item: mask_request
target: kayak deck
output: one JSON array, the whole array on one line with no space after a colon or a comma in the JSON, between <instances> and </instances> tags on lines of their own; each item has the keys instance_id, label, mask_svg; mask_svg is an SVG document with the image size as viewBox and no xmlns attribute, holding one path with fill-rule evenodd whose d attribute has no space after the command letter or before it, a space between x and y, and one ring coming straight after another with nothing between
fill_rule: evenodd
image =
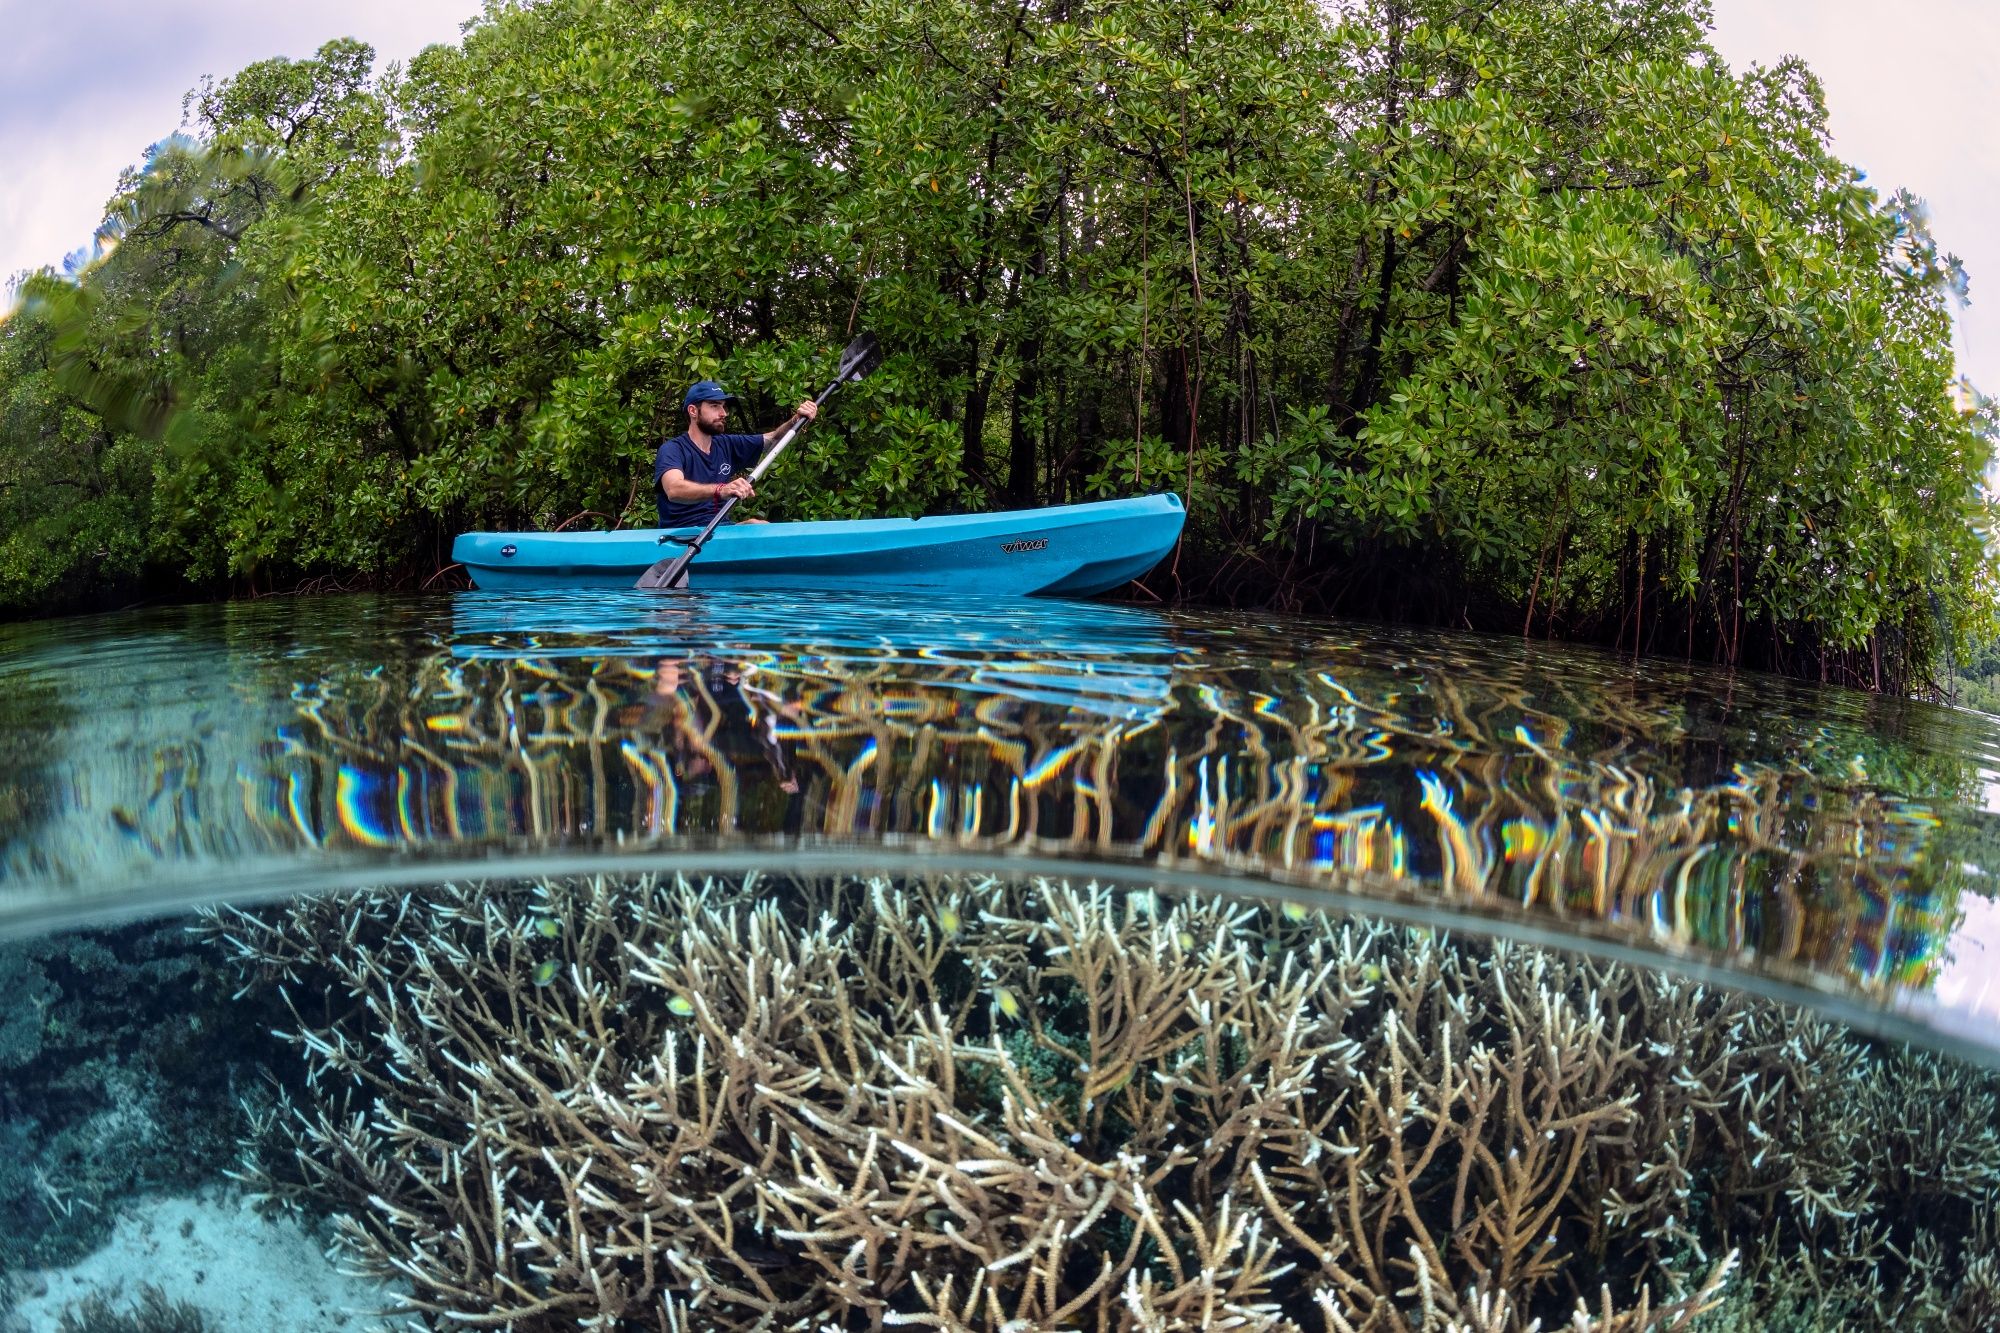
<instances>
[{"instance_id":1,"label":"kayak deck","mask_svg":"<svg viewBox=\"0 0 2000 1333\"><path fill-rule=\"evenodd\" d=\"M758 587L879 588L924 592L1088 596L1108 591L1147 572L1174 547L1186 515L1178 495L1165 495L985 514L889 519L738 524L718 528L688 568L689 586L698 590ZM653 529L587 533L465 533L456 538L452 552L480 589L630 588L650 565L681 550L662 538L697 535L698 528Z\"/></svg>"}]
</instances>

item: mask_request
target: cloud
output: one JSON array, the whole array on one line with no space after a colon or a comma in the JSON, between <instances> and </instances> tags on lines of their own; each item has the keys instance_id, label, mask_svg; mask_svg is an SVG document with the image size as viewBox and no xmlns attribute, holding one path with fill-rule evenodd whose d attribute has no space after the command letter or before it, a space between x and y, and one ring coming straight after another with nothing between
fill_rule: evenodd
<instances>
[{"instance_id":1,"label":"cloud","mask_svg":"<svg viewBox=\"0 0 2000 1333\"><path fill-rule=\"evenodd\" d=\"M57 265L80 246L88 246L122 170L141 161L147 149L180 126L182 98L206 75L225 77L259 59L308 57L330 39L351 35L376 47L378 69L390 61L406 59L431 43L456 41L462 23L479 14L479 0L304 0L278 7L261 0L165 0L80 0L6 7L7 42L0 49L0 287L21 271Z\"/></svg>"},{"instance_id":2,"label":"cloud","mask_svg":"<svg viewBox=\"0 0 2000 1333\"><path fill-rule=\"evenodd\" d=\"M0 134L62 124L67 113L92 103L129 102L175 85L181 63L170 53L210 51L228 44L228 35L214 32L214 19L205 12L96 2L76 13L58 5L45 5L33 17L9 18L9 43L0 56ZM152 110L178 120L178 93Z\"/></svg>"}]
</instances>

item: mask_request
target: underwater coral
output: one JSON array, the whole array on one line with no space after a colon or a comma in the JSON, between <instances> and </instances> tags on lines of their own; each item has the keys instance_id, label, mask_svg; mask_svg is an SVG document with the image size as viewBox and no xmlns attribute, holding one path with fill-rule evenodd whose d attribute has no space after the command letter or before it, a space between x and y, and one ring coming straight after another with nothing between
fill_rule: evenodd
<instances>
[{"instance_id":1,"label":"underwater coral","mask_svg":"<svg viewBox=\"0 0 2000 1333\"><path fill-rule=\"evenodd\" d=\"M1331 1333L1503 1333L1753 1327L1782 1311L1800 1327L1987 1328L1993 1321L1995 1205L2000 1196L2000 1078L1920 1052L1874 1044L1805 1011L1616 963L1253 902L1034 879L775 880L590 879L351 895L208 913L202 926L253 989L279 993L306 1076L297 1096L254 1118L239 1178L274 1204L334 1212L345 1261L406 1288L409 1308L442 1326L632 1329L1323 1329Z\"/></svg>"}]
</instances>

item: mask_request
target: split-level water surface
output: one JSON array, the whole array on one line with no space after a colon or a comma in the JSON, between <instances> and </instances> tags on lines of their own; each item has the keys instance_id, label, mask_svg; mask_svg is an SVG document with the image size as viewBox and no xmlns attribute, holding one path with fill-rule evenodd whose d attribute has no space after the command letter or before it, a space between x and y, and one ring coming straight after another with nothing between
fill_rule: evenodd
<instances>
[{"instance_id":1,"label":"split-level water surface","mask_svg":"<svg viewBox=\"0 0 2000 1333\"><path fill-rule=\"evenodd\" d=\"M435 1327L1132 1329L1971 1328L2000 1327L2000 1053L1998 734L1981 714L1495 638L1219 613L1049 602L918 603L775 593L747 596L322 598L143 613L0 629L0 1308L30 1328L140 1316L226 1327L397 1318Z\"/></svg>"}]
</instances>

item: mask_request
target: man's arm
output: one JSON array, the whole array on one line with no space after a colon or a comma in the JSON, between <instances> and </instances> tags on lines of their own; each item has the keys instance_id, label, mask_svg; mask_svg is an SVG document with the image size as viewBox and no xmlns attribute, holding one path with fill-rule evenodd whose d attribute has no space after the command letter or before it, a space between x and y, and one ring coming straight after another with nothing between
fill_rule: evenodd
<instances>
[{"instance_id":1,"label":"man's arm","mask_svg":"<svg viewBox=\"0 0 2000 1333\"><path fill-rule=\"evenodd\" d=\"M772 429L763 433L764 446L768 447L776 442L794 423L809 422L817 416L818 404L810 398L801 402L790 417Z\"/></svg>"},{"instance_id":2,"label":"man's arm","mask_svg":"<svg viewBox=\"0 0 2000 1333\"><path fill-rule=\"evenodd\" d=\"M722 484L689 480L679 468L670 468L661 475L660 484L668 500L680 503L693 502L736 495L742 498L750 498L755 495L748 477L740 476Z\"/></svg>"}]
</instances>

